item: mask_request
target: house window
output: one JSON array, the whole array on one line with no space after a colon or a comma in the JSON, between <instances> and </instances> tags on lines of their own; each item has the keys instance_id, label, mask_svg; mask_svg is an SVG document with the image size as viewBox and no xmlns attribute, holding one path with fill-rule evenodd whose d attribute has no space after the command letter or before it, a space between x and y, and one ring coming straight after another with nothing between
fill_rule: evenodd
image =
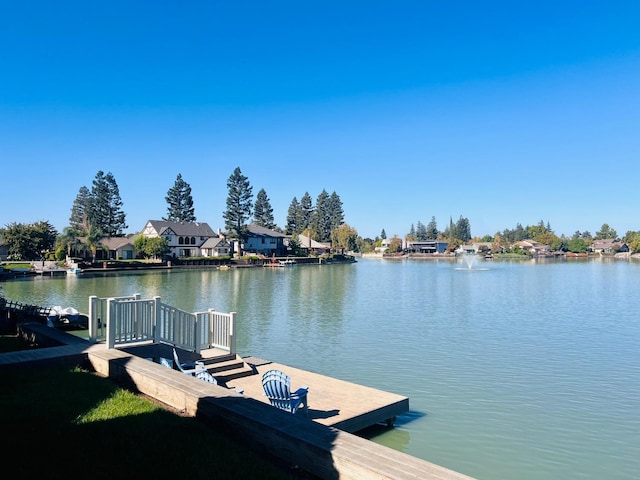
<instances>
[{"instance_id":1,"label":"house window","mask_svg":"<svg viewBox=\"0 0 640 480\"><path fill-rule=\"evenodd\" d=\"M195 245L196 244L196 240L195 237L191 237L191 245Z\"/></svg>"},{"instance_id":2,"label":"house window","mask_svg":"<svg viewBox=\"0 0 640 480\"><path fill-rule=\"evenodd\" d=\"M261 243L264 244L265 243L265 239L263 236L261 239Z\"/></svg>"},{"instance_id":3,"label":"house window","mask_svg":"<svg viewBox=\"0 0 640 480\"><path fill-rule=\"evenodd\" d=\"M184 239L183 237L179 237L178 243L181 245L184 244Z\"/></svg>"}]
</instances>

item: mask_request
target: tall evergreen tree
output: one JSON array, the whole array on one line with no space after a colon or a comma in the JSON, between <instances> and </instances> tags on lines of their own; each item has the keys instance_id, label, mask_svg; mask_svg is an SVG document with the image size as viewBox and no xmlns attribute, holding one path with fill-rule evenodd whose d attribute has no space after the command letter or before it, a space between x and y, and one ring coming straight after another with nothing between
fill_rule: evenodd
<instances>
[{"instance_id":1,"label":"tall evergreen tree","mask_svg":"<svg viewBox=\"0 0 640 480\"><path fill-rule=\"evenodd\" d=\"M69 224L73 229L85 231L86 233L87 217L91 207L90 203L91 201L91 194L89 190L86 186L81 186L72 206L69 220Z\"/></svg>"},{"instance_id":2,"label":"tall evergreen tree","mask_svg":"<svg viewBox=\"0 0 640 480\"><path fill-rule=\"evenodd\" d=\"M423 241L427 239L427 232L426 228L422 222L418 220L416 230L416 236L418 240L419 241Z\"/></svg>"},{"instance_id":3,"label":"tall evergreen tree","mask_svg":"<svg viewBox=\"0 0 640 480\"><path fill-rule=\"evenodd\" d=\"M432 216L431 220L426 227L426 239L429 240L435 240L438 238L438 234L439 234L436 221L435 216Z\"/></svg>"},{"instance_id":4,"label":"tall evergreen tree","mask_svg":"<svg viewBox=\"0 0 640 480\"><path fill-rule=\"evenodd\" d=\"M380 235L380 238L384 240L385 238L386 240L387 236L384 228L383 228Z\"/></svg>"},{"instance_id":5,"label":"tall evergreen tree","mask_svg":"<svg viewBox=\"0 0 640 480\"><path fill-rule=\"evenodd\" d=\"M194 205L190 186L182 177L179 172L173 187L169 189L165 198L168 204L167 217L162 219L169 221L182 222L195 222L196 220Z\"/></svg>"},{"instance_id":6,"label":"tall evergreen tree","mask_svg":"<svg viewBox=\"0 0 640 480\"><path fill-rule=\"evenodd\" d=\"M316 234L318 242L329 242L331 238L331 225L330 212L329 195L324 188L317 198L315 209L312 219L312 227Z\"/></svg>"},{"instance_id":7,"label":"tall evergreen tree","mask_svg":"<svg viewBox=\"0 0 640 480\"><path fill-rule=\"evenodd\" d=\"M300 201L300 224L298 227L299 229L298 234L312 227L312 219L314 212L314 208L312 199L308 192L305 192Z\"/></svg>"},{"instance_id":8,"label":"tall evergreen tree","mask_svg":"<svg viewBox=\"0 0 640 480\"><path fill-rule=\"evenodd\" d=\"M468 242L472 238L471 233L471 229L470 224L468 219L461 216L456 224L456 230L457 238L463 242Z\"/></svg>"},{"instance_id":9,"label":"tall evergreen tree","mask_svg":"<svg viewBox=\"0 0 640 480\"><path fill-rule=\"evenodd\" d=\"M344 222L344 212L341 199L337 193L333 191L329 198L328 204L329 216L328 214L331 227L331 231L341 226Z\"/></svg>"},{"instance_id":10,"label":"tall evergreen tree","mask_svg":"<svg viewBox=\"0 0 640 480\"><path fill-rule=\"evenodd\" d=\"M293 197L288 210L285 231L286 235L299 234L302 230L300 229L301 217L300 204L297 199L297 197Z\"/></svg>"},{"instance_id":11,"label":"tall evergreen tree","mask_svg":"<svg viewBox=\"0 0 640 480\"><path fill-rule=\"evenodd\" d=\"M259 190L254 207L254 222L258 225L270 229L274 229L276 226L274 219L273 212L269 199L264 188Z\"/></svg>"},{"instance_id":12,"label":"tall evergreen tree","mask_svg":"<svg viewBox=\"0 0 640 480\"><path fill-rule=\"evenodd\" d=\"M239 167L237 167L227 181L228 194L226 202L226 209L223 214L225 222L225 227L229 234L238 239L239 245L246 240L247 236L246 222L251 218L252 210L252 188L247 177L243 175ZM239 246L238 253L241 254L241 247Z\"/></svg>"},{"instance_id":13,"label":"tall evergreen tree","mask_svg":"<svg viewBox=\"0 0 640 480\"><path fill-rule=\"evenodd\" d=\"M114 177L110 171L105 175L103 171L98 171L92 185L90 206L88 216L89 223L102 233L105 237L122 236L127 226L125 222L125 214L122 209L123 203L120 197L118 186Z\"/></svg>"}]
</instances>

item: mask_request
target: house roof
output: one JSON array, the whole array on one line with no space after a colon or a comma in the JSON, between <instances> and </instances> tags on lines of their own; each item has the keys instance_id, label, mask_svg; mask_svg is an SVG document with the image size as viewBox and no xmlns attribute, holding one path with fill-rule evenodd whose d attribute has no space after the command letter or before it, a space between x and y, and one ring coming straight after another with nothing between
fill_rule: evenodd
<instances>
[{"instance_id":1,"label":"house roof","mask_svg":"<svg viewBox=\"0 0 640 480\"><path fill-rule=\"evenodd\" d=\"M157 233L161 235L169 229L176 235L183 236L191 236L214 237L218 236L208 224L203 222L178 222L159 220L149 220L147 224L151 224Z\"/></svg>"},{"instance_id":2,"label":"house roof","mask_svg":"<svg viewBox=\"0 0 640 480\"><path fill-rule=\"evenodd\" d=\"M253 236L261 236L268 237L283 238L287 236L283 233L263 227L253 223L247 226L247 231Z\"/></svg>"},{"instance_id":3,"label":"house roof","mask_svg":"<svg viewBox=\"0 0 640 480\"><path fill-rule=\"evenodd\" d=\"M304 235L300 234L298 236L299 243L301 248L322 249L330 249L331 245L318 242Z\"/></svg>"},{"instance_id":4,"label":"house roof","mask_svg":"<svg viewBox=\"0 0 640 480\"><path fill-rule=\"evenodd\" d=\"M211 237L206 240L200 247L201 248L215 248L225 246L230 246L229 244L224 238L220 237Z\"/></svg>"},{"instance_id":5,"label":"house roof","mask_svg":"<svg viewBox=\"0 0 640 480\"><path fill-rule=\"evenodd\" d=\"M107 237L100 240L100 244L102 245L110 250L117 250L125 246L129 246L133 248L133 244L130 238L124 237Z\"/></svg>"}]
</instances>

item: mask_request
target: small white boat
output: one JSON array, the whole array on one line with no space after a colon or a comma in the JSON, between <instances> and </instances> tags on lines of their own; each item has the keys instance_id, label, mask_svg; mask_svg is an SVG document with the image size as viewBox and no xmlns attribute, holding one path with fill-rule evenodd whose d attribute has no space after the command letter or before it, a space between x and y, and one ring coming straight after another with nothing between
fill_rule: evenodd
<instances>
[{"instance_id":1,"label":"small white boat","mask_svg":"<svg viewBox=\"0 0 640 480\"><path fill-rule=\"evenodd\" d=\"M295 260L291 259L288 259L284 260L279 260L279 265L283 267L295 266L297 263Z\"/></svg>"},{"instance_id":2,"label":"small white boat","mask_svg":"<svg viewBox=\"0 0 640 480\"><path fill-rule=\"evenodd\" d=\"M81 273L83 271L78 267L72 267L68 269L67 270L67 274L72 275L77 275Z\"/></svg>"}]
</instances>

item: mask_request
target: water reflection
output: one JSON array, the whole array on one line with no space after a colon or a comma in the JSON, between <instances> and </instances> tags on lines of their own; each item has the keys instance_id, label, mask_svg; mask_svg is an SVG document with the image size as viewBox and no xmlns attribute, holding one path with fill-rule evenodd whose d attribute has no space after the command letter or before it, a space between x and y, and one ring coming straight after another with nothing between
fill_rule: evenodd
<instances>
[{"instance_id":1,"label":"water reflection","mask_svg":"<svg viewBox=\"0 0 640 480\"><path fill-rule=\"evenodd\" d=\"M216 310L238 312L238 347L242 355L252 355L404 395L410 398L411 413L398 417L397 428L369 434L375 441L476 477L498 479L594 478L632 479L640 469L637 447L640 424L640 357L637 353L640 336L638 310L640 263L624 261L492 261L488 270L463 275L451 261L413 261L391 262L364 259L353 265L309 266L281 269L193 270L71 278L42 278L5 282L2 291L10 299L31 304L71 306L85 312L89 296L158 295L167 303L188 311Z\"/></svg>"}]
</instances>

